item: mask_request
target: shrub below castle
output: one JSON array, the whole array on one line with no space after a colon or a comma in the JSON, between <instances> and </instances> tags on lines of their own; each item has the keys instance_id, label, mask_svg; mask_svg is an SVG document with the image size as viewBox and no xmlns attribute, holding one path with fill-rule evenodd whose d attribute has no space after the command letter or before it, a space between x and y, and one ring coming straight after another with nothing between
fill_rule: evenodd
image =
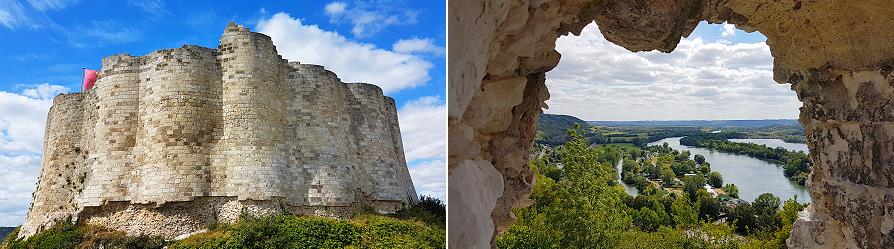
<instances>
[{"instance_id":1,"label":"shrub below castle","mask_svg":"<svg viewBox=\"0 0 894 249\"><path fill-rule=\"evenodd\" d=\"M209 226L207 232L196 234L179 241L166 241L158 237L144 236L128 236L122 232L109 230L101 227L73 225L62 221L49 229L23 240L15 239L19 231L17 230L8 235L0 247L13 249L74 248L162 248L166 246L171 249L194 248L444 248L446 239L446 220L444 203L437 199L423 196L418 204L391 215L359 214L349 220L343 220L320 217L285 215L275 215L256 218L244 217L232 224L216 224Z\"/></svg>"}]
</instances>

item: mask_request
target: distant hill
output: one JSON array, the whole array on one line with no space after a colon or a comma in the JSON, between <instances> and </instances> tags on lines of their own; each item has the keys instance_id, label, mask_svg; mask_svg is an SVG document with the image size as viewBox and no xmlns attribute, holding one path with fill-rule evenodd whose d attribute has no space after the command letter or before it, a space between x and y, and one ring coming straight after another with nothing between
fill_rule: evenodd
<instances>
[{"instance_id":1,"label":"distant hill","mask_svg":"<svg viewBox=\"0 0 894 249\"><path fill-rule=\"evenodd\" d=\"M589 126L586 121L585 121L573 116L567 115L541 114L538 124L538 135L537 142L547 144L556 145L564 143L568 139L566 131L574 126L574 124L579 124L584 131L589 131Z\"/></svg>"},{"instance_id":2,"label":"distant hill","mask_svg":"<svg viewBox=\"0 0 894 249\"><path fill-rule=\"evenodd\" d=\"M676 126L699 127L757 127L780 126L801 126L797 119L767 119L765 120L676 120L662 121L656 120L634 121L587 121L590 125L607 126Z\"/></svg>"},{"instance_id":3,"label":"distant hill","mask_svg":"<svg viewBox=\"0 0 894 249\"><path fill-rule=\"evenodd\" d=\"M3 237L4 238L15 229L17 228L15 227L0 227L0 239L1 241Z\"/></svg>"}]
</instances>

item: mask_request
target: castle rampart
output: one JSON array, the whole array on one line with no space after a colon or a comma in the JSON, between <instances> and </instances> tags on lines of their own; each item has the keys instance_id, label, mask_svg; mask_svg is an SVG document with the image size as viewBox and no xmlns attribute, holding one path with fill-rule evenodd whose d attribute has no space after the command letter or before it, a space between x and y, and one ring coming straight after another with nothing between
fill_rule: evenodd
<instances>
[{"instance_id":1,"label":"castle rampart","mask_svg":"<svg viewBox=\"0 0 894 249\"><path fill-rule=\"evenodd\" d=\"M278 55L270 37L232 24L225 29L218 49L190 46L156 51L144 56L116 55L104 58L102 71L94 88L84 92L57 96L49 113L41 173L33 204L19 235L29 236L59 220L102 225L134 234L144 233L172 237L196 231L213 222L235 220L243 210L252 214L286 213L344 216L360 205L370 205L386 213L417 201L403 155L394 100L384 96L380 88L370 84L345 84L333 73L320 66L287 61Z\"/></svg>"}]
</instances>

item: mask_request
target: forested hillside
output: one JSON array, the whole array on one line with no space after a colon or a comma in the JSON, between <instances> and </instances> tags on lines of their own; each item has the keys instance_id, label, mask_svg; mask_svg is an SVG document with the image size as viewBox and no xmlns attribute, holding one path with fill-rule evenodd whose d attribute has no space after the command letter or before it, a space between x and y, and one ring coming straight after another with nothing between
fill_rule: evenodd
<instances>
[{"instance_id":1,"label":"forested hillside","mask_svg":"<svg viewBox=\"0 0 894 249\"><path fill-rule=\"evenodd\" d=\"M649 146L645 148L618 145L600 146L589 146L585 138L572 131L568 142L554 148L551 153L531 161L530 166L537 174L531 197L534 203L530 207L513 210L519 219L507 231L495 240L498 248L629 248L633 249L652 248L785 248L785 241L799 212L805 207L794 199L783 201L769 193L763 194L751 203L736 199L737 192L731 184L724 185L721 192L709 193L703 185L720 186L724 183L721 176L712 170L702 156L690 160L687 152L677 151L666 146ZM615 166L622 160L627 180L636 183L640 194L634 197L626 194L620 184Z\"/></svg>"},{"instance_id":2,"label":"forested hillside","mask_svg":"<svg viewBox=\"0 0 894 249\"><path fill-rule=\"evenodd\" d=\"M538 124L538 128L537 141L538 143L554 145L562 144L568 140L567 130L571 129L576 123L587 133L590 129L586 121L584 121L576 117L568 115L561 115L547 114L543 113L540 117Z\"/></svg>"}]
</instances>

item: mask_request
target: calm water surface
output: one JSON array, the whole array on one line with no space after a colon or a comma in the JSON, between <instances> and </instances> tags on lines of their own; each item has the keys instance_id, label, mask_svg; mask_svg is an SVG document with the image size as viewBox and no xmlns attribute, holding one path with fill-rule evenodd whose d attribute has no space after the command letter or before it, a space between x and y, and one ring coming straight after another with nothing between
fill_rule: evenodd
<instances>
[{"instance_id":1,"label":"calm water surface","mask_svg":"<svg viewBox=\"0 0 894 249\"><path fill-rule=\"evenodd\" d=\"M623 159L621 159L616 166L619 178L619 184L623 187L624 187L626 193L634 197L638 195L638 189L634 186L625 184L622 180L622 169Z\"/></svg>"},{"instance_id":2,"label":"calm water surface","mask_svg":"<svg viewBox=\"0 0 894 249\"><path fill-rule=\"evenodd\" d=\"M809 195L805 187L799 185L795 182L789 180L784 176L782 165L767 162L746 156L681 145L680 141L681 137L674 137L653 142L648 145L660 145L667 142L670 147L680 151L685 150L690 151L692 155L702 154L711 165L712 170L721 173L724 180L724 184L729 183L735 184L738 188L740 197L745 200L751 202L762 193L772 193L783 201L797 195L799 203L810 202ZM785 143L778 139L735 139L738 140L779 140L775 143ZM806 145L802 148L806 151Z\"/></svg>"},{"instance_id":3,"label":"calm water surface","mask_svg":"<svg viewBox=\"0 0 894 249\"><path fill-rule=\"evenodd\" d=\"M796 143L791 143L785 142L779 139L727 139L733 142L748 143L752 143L764 145L773 148L782 147L788 150L808 152L808 148L806 144Z\"/></svg>"}]
</instances>

